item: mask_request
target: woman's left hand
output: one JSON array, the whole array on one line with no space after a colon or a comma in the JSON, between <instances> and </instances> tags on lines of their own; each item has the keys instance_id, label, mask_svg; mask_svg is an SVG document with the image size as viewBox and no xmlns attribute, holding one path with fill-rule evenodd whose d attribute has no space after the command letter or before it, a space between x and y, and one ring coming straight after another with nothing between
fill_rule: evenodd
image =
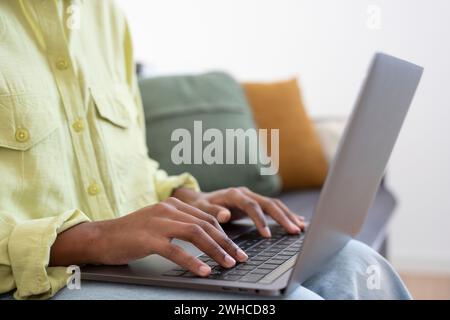
<instances>
[{"instance_id":1,"label":"woman's left hand","mask_svg":"<svg viewBox=\"0 0 450 320\"><path fill-rule=\"evenodd\" d=\"M267 214L290 233L295 234L305 229L305 224L304 217L297 215L289 210L287 206L279 200L263 196L255 193L245 187L223 189L211 192L197 192L191 189L183 188L179 188L174 191L172 195L182 201L201 210L214 216L221 223L225 223L242 217L242 214L247 215L254 221L255 225L263 237L270 237L271 235L265 216Z\"/></svg>"}]
</instances>

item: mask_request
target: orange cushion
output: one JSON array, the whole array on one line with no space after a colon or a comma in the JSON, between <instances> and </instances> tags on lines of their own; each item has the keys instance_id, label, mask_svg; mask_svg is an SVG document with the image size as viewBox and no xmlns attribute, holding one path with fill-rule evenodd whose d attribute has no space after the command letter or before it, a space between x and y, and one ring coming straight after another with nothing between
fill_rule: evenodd
<instances>
[{"instance_id":1,"label":"orange cushion","mask_svg":"<svg viewBox=\"0 0 450 320\"><path fill-rule=\"evenodd\" d=\"M255 120L259 128L266 129L279 129L280 138L279 153L280 158L279 171L282 181L284 190L303 188L310 188L319 187L323 184L327 171L327 162L314 127L304 108L297 80L293 79L288 81L272 83L247 83L243 84L249 103L252 108Z\"/></svg>"}]
</instances>

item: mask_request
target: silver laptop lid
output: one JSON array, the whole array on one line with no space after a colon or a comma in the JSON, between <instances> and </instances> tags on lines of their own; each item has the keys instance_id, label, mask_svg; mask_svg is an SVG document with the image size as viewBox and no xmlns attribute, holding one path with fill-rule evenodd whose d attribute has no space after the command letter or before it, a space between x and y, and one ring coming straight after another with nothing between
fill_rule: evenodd
<instances>
[{"instance_id":1,"label":"silver laptop lid","mask_svg":"<svg viewBox=\"0 0 450 320\"><path fill-rule=\"evenodd\" d=\"M339 146L338 151L332 163L304 241L302 248L293 271L286 291L289 292L319 269L323 264L361 230L364 221L375 196L393 148L423 72L423 68L413 64L385 54L377 53L374 57L356 103L356 105Z\"/></svg>"}]
</instances>

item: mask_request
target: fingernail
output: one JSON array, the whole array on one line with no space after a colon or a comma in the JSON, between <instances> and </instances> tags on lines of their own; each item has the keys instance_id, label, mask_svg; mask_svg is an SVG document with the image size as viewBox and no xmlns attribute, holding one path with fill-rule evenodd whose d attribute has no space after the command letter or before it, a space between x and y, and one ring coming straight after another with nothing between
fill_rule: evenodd
<instances>
[{"instance_id":1,"label":"fingernail","mask_svg":"<svg viewBox=\"0 0 450 320\"><path fill-rule=\"evenodd\" d=\"M247 260L248 259L248 255L243 251L244 250L238 249L236 254L238 259L239 259L239 261L243 262Z\"/></svg>"},{"instance_id":2,"label":"fingernail","mask_svg":"<svg viewBox=\"0 0 450 320\"><path fill-rule=\"evenodd\" d=\"M227 255L225 257L225 263L227 266L231 266L230 267L235 265L236 263L236 262L231 256Z\"/></svg>"},{"instance_id":3,"label":"fingernail","mask_svg":"<svg viewBox=\"0 0 450 320\"><path fill-rule=\"evenodd\" d=\"M265 227L263 228L261 233L263 237L267 237L267 238L271 237L271 232L269 228L267 227Z\"/></svg>"},{"instance_id":4,"label":"fingernail","mask_svg":"<svg viewBox=\"0 0 450 320\"><path fill-rule=\"evenodd\" d=\"M210 267L205 265L201 265L199 268L199 274L202 276L208 276L210 274L211 270L211 268Z\"/></svg>"},{"instance_id":5,"label":"fingernail","mask_svg":"<svg viewBox=\"0 0 450 320\"><path fill-rule=\"evenodd\" d=\"M296 226L294 226L290 229L292 229L292 232L296 233L300 233L300 228Z\"/></svg>"}]
</instances>

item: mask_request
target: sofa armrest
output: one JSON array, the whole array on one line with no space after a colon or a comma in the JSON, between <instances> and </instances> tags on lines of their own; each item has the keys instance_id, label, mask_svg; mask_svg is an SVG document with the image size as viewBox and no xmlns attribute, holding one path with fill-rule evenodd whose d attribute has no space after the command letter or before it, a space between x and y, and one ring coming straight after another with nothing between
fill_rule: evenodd
<instances>
[{"instance_id":1,"label":"sofa armrest","mask_svg":"<svg viewBox=\"0 0 450 320\"><path fill-rule=\"evenodd\" d=\"M320 118L312 119L326 158L330 163L336 153L339 142L344 132L347 121L347 119L343 117L332 117L328 118Z\"/></svg>"},{"instance_id":2,"label":"sofa armrest","mask_svg":"<svg viewBox=\"0 0 450 320\"><path fill-rule=\"evenodd\" d=\"M313 122L322 147L324 154L329 164L335 155L340 141L344 133L346 126L348 118L335 116L336 117L324 117L314 118ZM386 174L381 181L381 186L385 186L386 178Z\"/></svg>"}]
</instances>

